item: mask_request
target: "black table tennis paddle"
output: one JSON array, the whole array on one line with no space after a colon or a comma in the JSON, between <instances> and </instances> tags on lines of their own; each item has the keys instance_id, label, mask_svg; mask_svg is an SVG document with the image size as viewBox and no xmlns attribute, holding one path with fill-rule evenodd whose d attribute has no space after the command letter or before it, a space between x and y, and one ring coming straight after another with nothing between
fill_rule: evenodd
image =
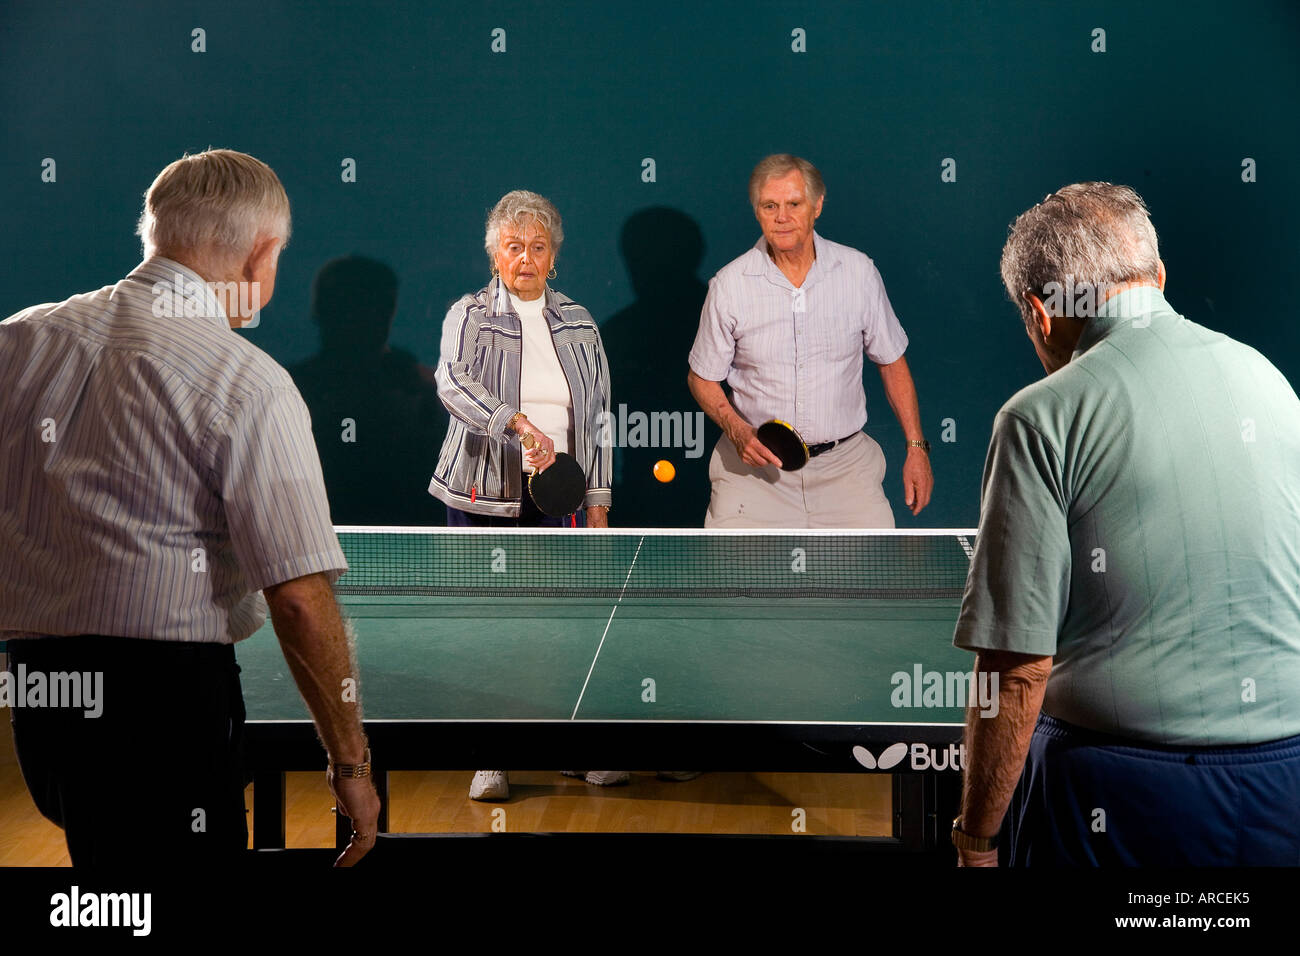
<instances>
[{"instance_id":1,"label":"black table tennis paddle","mask_svg":"<svg viewBox=\"0 0 1300 956\"><path fill-rule=\"evenodd\" d=\"M534 470L528 480L528 491L539 511L551 517L563 517L577 512L584 501L586 492L586 478L582 468L572 456L564 453L556 453L554 462L543 471ZM521 441L529 450L537 443L531 434L526 434Z\"/></svg>"},{"instance_id":2,"label":"black table tennis paddle","mask_svg":"<svg viewBox=\"0 0 1300 956\"><path fill-rule=\"evenodd\" d=\"M782 471L797 471L806 465L810 458L809 448L795 428L786 422L774 419L766 422L758 427L756 434L761 443L780 459Z\"/></svg>"}]
</instances>

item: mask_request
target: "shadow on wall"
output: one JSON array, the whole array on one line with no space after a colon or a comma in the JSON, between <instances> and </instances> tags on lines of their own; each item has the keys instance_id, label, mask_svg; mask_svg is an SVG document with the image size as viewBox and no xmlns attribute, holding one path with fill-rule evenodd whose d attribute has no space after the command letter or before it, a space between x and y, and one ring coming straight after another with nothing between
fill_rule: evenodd
<instances>
[{"instance_id":1,"label":"shadow on wall","mask_svg":"<svg viewBox=\"0 0 1300 956\"><path fill-rule=\"evenodd\" d=\"M708 286L696 274L704 256L704 241L698 222L674 208L652 207L635 212L624 224L619 245L637 299L601 324L601 335L611 369L611 400L616 451L611 525L626 527L702 527L709 500L708 460L721 431L700 411L687 386L688 356L696 334ZM662 458L676 467L676 478L666 485L655 479L652 467Z\"/></svg>"},{"instance_id":2,"label":"shadow on wall","mask_svg":"<svg viewBox=\"0 0 1300 956\"><path fill-rule=\"evenodd\" d=\"M387 344L397 306L398 277L390 267L376 260L352 255L328 261L314 276L310 309L320 335L320 353L288 369L310 410L334 524L444 525L445 507L426 492L447 426L447 415L437 396L433 369L418 362L413 354Z\"/></svg>"}]
</instances>

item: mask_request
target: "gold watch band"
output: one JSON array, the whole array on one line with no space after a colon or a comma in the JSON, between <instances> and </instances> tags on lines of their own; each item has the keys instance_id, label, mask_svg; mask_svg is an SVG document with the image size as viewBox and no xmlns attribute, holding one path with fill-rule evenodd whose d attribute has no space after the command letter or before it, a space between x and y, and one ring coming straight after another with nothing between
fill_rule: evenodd
<instances>
[{"instance_id":1,"label":"gold watch band","mask_svg":"<svg viewBox=\"0 0 1300 956\"><path fill-rule=\"evenodd\" d=\"M371 752L368 745L365 750L363 762L358 764L338 764L330 763L330 768L335 778L362 778L371 776Z\"/></svg>"},{"instance_id":2,"label":"gold watch band","mask_svg":"<svg viewBox=\"0 0 1300 956\"><path fill-rule=\"evenodd\" d=\"M986 852L996 849L998 845L998 836L988 837L978 837L965 833L961 828L962 817L954 818L951 834L952 843L956 849L977 852Z\"/></svg>"}]
</instances>

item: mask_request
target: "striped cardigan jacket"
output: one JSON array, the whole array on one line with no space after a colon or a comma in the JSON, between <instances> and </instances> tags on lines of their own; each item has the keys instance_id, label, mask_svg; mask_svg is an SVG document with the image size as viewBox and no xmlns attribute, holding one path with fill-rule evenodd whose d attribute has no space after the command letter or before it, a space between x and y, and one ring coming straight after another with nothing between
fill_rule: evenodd
<instances>
[{"instance_id":1,"label":"striped cardigan jacket","mask_svg":"<svg viewBox=\"0 0 1300 956\"><path fill-rule=\"evenodd\" d=\"M522 349L521 323L499 278L494 278L487 287L454 303L444 321L436 378L439 396L452 418L429 489L429 493L456 509L482 514L513 517L519 515L525 466L521 444L506 425L519 409ZM612 460L609 368L597 325L585 308L547 287L544 311L561 366L569 386L574 429L574 455L589 480L584 506L611 505Z\"/></svg>"}]
</instances>

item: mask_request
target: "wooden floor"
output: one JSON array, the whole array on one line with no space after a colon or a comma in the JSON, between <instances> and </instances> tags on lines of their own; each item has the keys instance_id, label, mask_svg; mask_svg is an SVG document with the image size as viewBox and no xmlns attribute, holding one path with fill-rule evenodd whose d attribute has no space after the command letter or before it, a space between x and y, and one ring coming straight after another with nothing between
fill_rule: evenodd
<instances>
[{"instance_id":1,"label":"wooden floor","mask_svg":"<svg viewBox=\"0 0 1300 956\"><path fill-rule=\"evenodd\" d=\"M799 821L807 834L888 835L891 829L891 785L887 775L847 774L712 773L684 783L660 782L653 773L634 773L628 785L604 789L552 772L511 773L511 800L501 803L477 803L466 796L473 771L394 773L390 780L389 825L392 832L589 832L789 834ZM33 806L14 758L8 713L0 712L0 866L70 866L62 831L44 819ZM333 847L332 799L321 774L288 774L286 840L289 848ZM246 793L251 828L252 787Z\"/></svg>"}]
</instances>

